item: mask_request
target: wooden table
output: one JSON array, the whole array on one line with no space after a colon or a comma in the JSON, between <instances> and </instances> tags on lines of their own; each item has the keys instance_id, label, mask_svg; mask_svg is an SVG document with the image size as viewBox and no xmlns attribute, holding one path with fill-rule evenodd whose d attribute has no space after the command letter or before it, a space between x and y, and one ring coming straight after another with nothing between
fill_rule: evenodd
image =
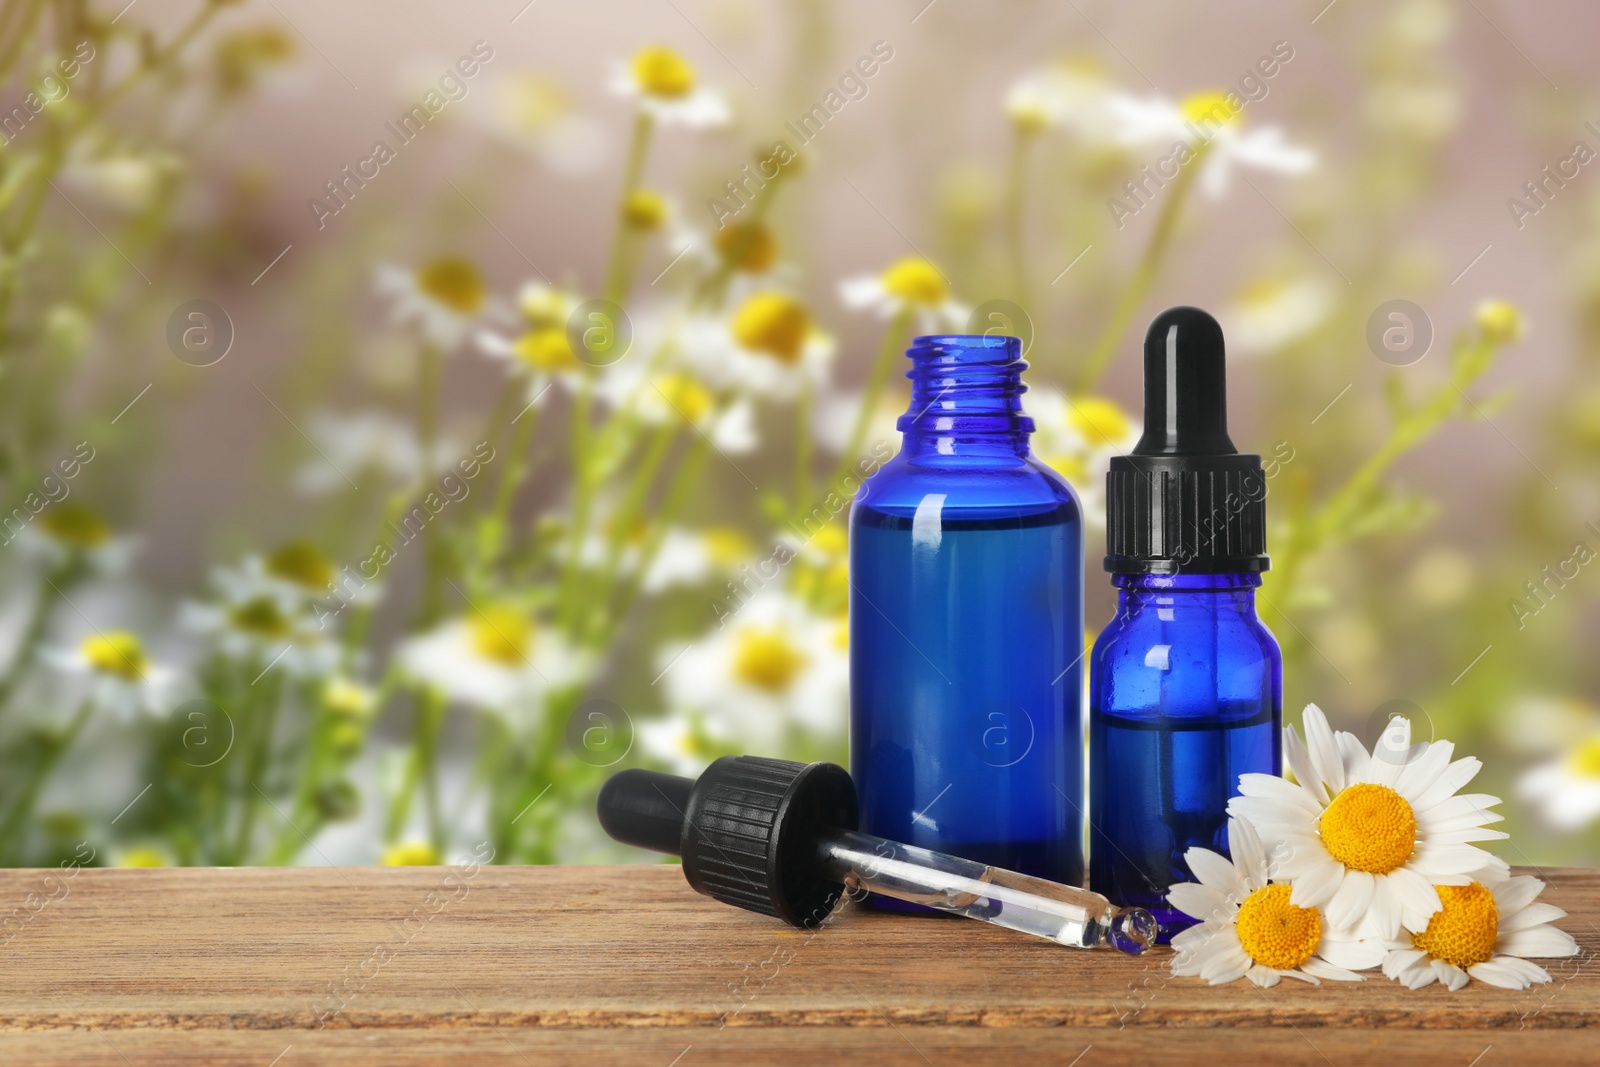
<instances>
[{"instance_id":1,"label":"wooden table","mask_svg":"<svg viewBox=\"0 0 1600 1067\"><path fill-rule=\"evenodd\" d=\"M0 1063L209 1064L541 1064L565 1062L670 1065L855 1059L876 1064L1108 1064L1183 1063L1423 1064L1600 1063L1600 871L1548 870L1546 899L1566 908L1583 955L1549 963L1554 983L1518 993L1474 984L1454 995L1438 987L1412 993L1378 976L1358 985L1289 983L1264 992L1245 982L1218 988L1168 976L1166 949L1143 959L1072 950L968 921L898 917L847 908L819 932L798 931L693 894L675 866L628 867L83 870L64 882L36 869L0 871L0 907L17 907L0 931Z\"/></svg>"}]
</instances>

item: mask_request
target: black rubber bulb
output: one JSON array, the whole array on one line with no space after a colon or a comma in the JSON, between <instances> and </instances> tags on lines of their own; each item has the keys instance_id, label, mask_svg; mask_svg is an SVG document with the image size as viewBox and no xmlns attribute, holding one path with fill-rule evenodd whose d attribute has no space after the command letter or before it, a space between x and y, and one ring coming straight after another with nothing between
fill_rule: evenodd
<instances>
[{"instance_id":1,"label":"black rubber bulb","mask_svg":"<svg viewBox=\"0 0 1600 1067\"><path fill-rule=\"evenodd\" d=\"M1222 329L1213 317L1199 308L1180 306L1165 310L1153 319L1147 332L1144 350L1145 397L1143 434L1133 450L1132 455L1216 455L1237 453L1227 431L1225 351Z\"/></svg>"}]
</instances>

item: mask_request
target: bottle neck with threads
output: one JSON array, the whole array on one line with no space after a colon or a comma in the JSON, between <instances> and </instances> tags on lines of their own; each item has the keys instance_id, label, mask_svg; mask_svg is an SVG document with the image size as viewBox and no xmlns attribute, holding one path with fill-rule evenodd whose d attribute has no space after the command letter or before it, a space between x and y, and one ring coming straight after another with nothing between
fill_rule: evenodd
<instances>
[{"instance_id":1,"label":"bottle neck with threads","mask_svg":"<svg viewBox=\"0 0 1600 1067\"><path fill-rule=\"evenodd\" d=\"M1019 338L981 335L935 335L915 338L907 354L913 363L906 376L912 383L910 406L896 423L903 436L903 452L909 461L922 466L993 467L1015 466L1029 456L1029 436L1035 424L1022 410L1020 397L1026 389L1020 378L1025 367Z\"/></svg>"}]
</instances>

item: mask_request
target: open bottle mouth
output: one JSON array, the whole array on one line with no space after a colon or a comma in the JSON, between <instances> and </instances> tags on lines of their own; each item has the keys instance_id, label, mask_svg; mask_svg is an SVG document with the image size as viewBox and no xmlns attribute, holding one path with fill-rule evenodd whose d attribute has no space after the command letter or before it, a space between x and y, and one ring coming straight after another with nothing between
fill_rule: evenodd
<instances>
[{"instance_id":1,"label":"open bottle mouth","mask_svg":"<svg viewBox=\"0 0 1600 1067\"><path fill-rule=\"evenodd\" d=\"M1019 338L1009 336L944 334L915 337L907 353L912 365L905 375L913 383L908 411L897 421L897 428L911 440L944 440L949 448L963 442L1008 443L1025 453L1027 437L1034 428L1033 420L1024 413L1020 398L1027 388L1020 379L1026 367Z\"/></svg>"}]
</instances>

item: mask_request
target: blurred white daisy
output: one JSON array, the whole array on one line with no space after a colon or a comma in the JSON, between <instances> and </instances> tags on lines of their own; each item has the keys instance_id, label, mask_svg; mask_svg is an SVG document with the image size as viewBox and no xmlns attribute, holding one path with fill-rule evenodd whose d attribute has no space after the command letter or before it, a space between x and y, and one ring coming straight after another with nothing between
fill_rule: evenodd
<instances>
[{"instance_id":1,"label":"blurred white daisy","mask_svg":"<svg viewBox=\"0 0 1600 1067\"><path fill-rule=\"evenodd\" d=\"M1577 744L1571 752L1532 768L1524 774L1519 783L1519 792L1537 805L1546 821L1561 830L1577 830L1600 817L1600 733Z\"/></svg>"},{"instance_id":2,"label":"blurred white daisy","mask_svg":"<svg viewBox=\"0 0 1600 1067\"><path fill-rule=\"evenodd\" d=\"M558 631L542 626L528 611L510 604L489 604L403 641L396 652L396 662L414 679L435 688L446 697L501 716L514 727L531 725L544 695L589 680L594 657L570 644Z\"/></svg>"},{"instance_id":3,"label":"blurred white daisy","mask_svg":"<svg viewBox=\"0 0 1600 1067\"><path fill-rule=\"evenodd\" d=\"M727 104L719 92L699 85L696 70L681 54L663 46L651 46L638 51L626 66L618 65L612 76L611 87L614 92L636 101L641 110L663 125L682 125L692 128L707 128L726 124L730 116Z\"/></svg>"},{"instance_id":4,"label":"blurred white daisy","mask_svg":"<svg viewBox=\"0 0 1600 1067\"><path fill-rule=\"evenodd\" d=\"M1099 65L1091 59L1071 57L1025 75L1012 85L1005 99L1005 112L1017 130L1029 133L1055 128L1073 129L1092 136L1110 138L1114 128L1107 101L1112 88Z\"/></svg>"},{"instance_id":5,"label":"blurred white daisy","mask_svg":"<svg viewBox=\"0 0 1600 1067\"><path fill-rule=\"evenodd\" d=\"M817 326L807 308L798 299L780 292L768 291L752 294L728 317L700 316L682 327L682 358L698 377L714 389L761 398L791 400L807 388L815 390L825 385L835 353L835 341Z\"/></svg>"},{"instance_id":6,"label":"blurred white daisy","mask_svg":"<svg viewBox=\"0 0 1600 1067\"><path fill-rule=\"evenodd\" d=\"M1131 416L1114 399L1091 395L1069 397L1048 387L1031 389L1023 405L1036 425L1029 444L1035 457L1062 475L1077 492L1085 522L1093 528L1103 528L1105 485L1111 457L1130 452L1140 434Z\"/></svg>"},{"instance_id":7,"label":"blurred white daisy","mask_svg":"<svg viewBox=\"0 0 1600 1067\"><path fill-rule=\"evenodd\" d=\"M378 293L390 300L392 320L398 325L417 328L428 341L444 352L452 351L465 339L489 308L489 293L481 273L471 261L461 257L448 256L432 260L413 270L388 263L378 266L375 286Z\"/></svg>"},{"instance_id":8,"label":"blurred white daisy","mask_svg":"<svg viewBox=\"0 0 1600 1067\"><path fill-rule=\"evenodd\" d=\"M1561 908L1534 902L1546 884L1530 876L1506 877L1502 872L1490 871L1464 885L1436 886L1442 905L1420 933L1403 932L1390 942L1382 965L1384 974L1415 990L1437 981L1453 991L1468 984L1469 978L1502 988L1518 990L1551 981L1549 972L1524 957L1559 958L1577 955L1579 946L1570 934L1547 924L1566 915Z\"/></svg>"},{"instance_id":9,"label":"blurred white daisy","mask_svg":"<svg viewBox=\"0 0 1600 1067\"><path fill-rule=\"evenodd\" d=\"M881 318L890 319L907 312L912 313L918 334L933 334L963 330L972 310L951 297L947 280L934 264L920 257L906 257L896 262L879 274L850 277L840 282L840 297L847 307L876 312Z\"/></svg>"},{"instance_id":10,"label":"blurred white daisy","mask_svg":"<svg viewBox=\"0 0 1600 1067\"><path fill-rule=\"evenodd\" d=\"M74 191L83 193L103 206L129 213L138 212L152 205L165 186L177 177L182 168L181 160L171 154L146 150L110 149L95 148L73 153L73 158L62 168L61 181Z\"/></svg>"},{"instance_id":11,"label":"blurred white daisy","mask_svg":"<svg viewBox=\"0 0 1600 1067\"><path fill-rule=\"evenodd\" d=\"M849 447L864 399L863 391L828 393L813 404L812 429L818 445L829 453L837 455ZM897 424L900 416L906 412L907 400L904 388L890 389L885 388L880 394L869 414L862 445L863 455L875 455L882 463L898 451L902 438Z\"/></svg>"},{"instance_id":12,"label":"blurred white daisy","mask_svg":"<svg viewBox=\"0 0 1600 1067\"><path fill-rule=\"evenodd\" d=\"M1199 184L1213 198L1227 192L1234 166L1291 174L1305 173L1316 165L1316 156L1311 151L1285 143L1281 129L1271 126L1243 132L1243 108L1232 106L1223 92L1200 92L1176 104L1162 97L1138 98L1118 94L1110 98L1110 106L1125 144L1166 148L1178 141L1201 153Z\"/></svg>"},{"instance_id":13,"label":"blurred white daisy","mask_svg":"<svg viewBox=\"0 0 1600 1067\"><path fill-rule=\"evenodd\" d=\"M174 672L151 661L139 637L130 631L110 630L91 633L73 648L46 650L44 657L65 671L87 677L92 685L91 701L95 707L106 710L125 721L142 712L157 716L166 714L173 694Z\"/></svg>"},{"instance_id":14,"label":"blurred white daisy","mask_svg":"<svg viewBox=\"0 0 1600 1067\"><path fill-rule=\"evenodd\" d=\"M1337 305L1337 293L1328 282L1309 277L1289 278L1266 277L1246 285L1224 313L1229 349L1244 354L1271 353L1311 333L1324 322Z\"/></svg>"},{"instance_id":15,"label":"blurred white daisy","mask_svg":"<svg viewBox=\"0 0 1600 1067\"><path fill-rule=\"evenodd\" d=\"M307 611L288 610L280 600L265 592L238 602L189 602L180 609L180 623L207 638L220 653L229 658L259 665L262 669L277 668L296 678L314 677L328 673L338 661L339 650L319 627L316 618Z\"/></svg>"},{"instance_id":16,"label":"blurred white daisy","mask_svg":"<svg viewBox=\"0 0 1600 1067\"><path fill-rule=\"evenodd\" d=\"M1232 860L1205 848L1190 847L1183 857L1198 881L1171 886L1168 903L1201 923L1173 936L1171 969L1174 975L1202 977L1215 986L1246 977L1260 987L1272 987L1286 976L1319 985L1319 980L1361 981L1356 971L1378 966L1385 954L1382 945L1334 929L1316 908L1292 904L1290 886L1269 881L1267 857L1259 837L1246 821L1229 819L1228 838Z\"/></svg>"},{"instance_id":17,"label":"blurred white daisy","mask_svg":"<svg viewBox=\"0 0 1600 1067\"><path fill-rule=\"evenodd\" d=\"M1367 916L1379 937L1394 938L1402 926L1420 930L1441 904L1436 885L1466 885L1473 873L1489 866L1505 872L1506 863L1470 843L1505 838L1505 833L1483 827L1503 817L1487 811L1499 798L1481 794L1456 795L1482 766L1473 756L1451 762L1454 745L1444 740L1411 746L1409 721L1397 715L1370 754L1353 734L1331 731L1320 708L1308 704L1303 716L1305 743L1291 725L1284 729L1284 758L1299 784L1269 774L1241 774L1238 795L1229 802L1228 812L1255 825L1271 854L1273 877L1294 882L1293 904L1320 908L1335 927L1348 928Z\"/></svg>"},{"instance_id":18,"label":"blurred white daisy","mask_svg":"<svg viewBox=\"0 0 1600 1067\"><path fill-rule=\"evenodd\" d=\"M374 476L387 484L408 485L423 475L422 449L412 422L377 409L350 413L323 411L313 413L307 420L306 431L318 450L318 457L307 462L295 475L295 485L306 494L319 495L348 488L345 476L364 479ZM441 452L451 454L454 450L441 446Z\"/></svg>"},{"instance_id":19,"label":"blurred white daisy","mask_svg":"<svg viewBox=\"0 0 1600 1067\"><path fill-rule=\"evenodd\" d=\"M818 615L790 594L770 586L742 601L728 603L719 627L682 651L664 649L661 658L670 707L700 712L711 735L744 738L756 751L776 751L787 729L797 727L828 738L842 734L848 701L848 667L843 620Z\"/></svg>"},{"instance_id":20,"label":"blurred white daisy","mask_svg":"<svg viewBox=\"0 0 1600 1067\"><path fill-rule=\"evenodd\" d=\"M570 93L559 83L539 73L517 71L490 86L491 107L469 109L469 114L485 120L491 131L502 141L527 153L559 173L575 176L593 173L606 158L608 147L603 128L592 118L578 113Z\"/></svg>"},{"instance_id":21,"label":"blurred white daisy","mask_svg":"<svg viewBox=\"0 0 1600 1067\"><path fill-rule=\"evenodd\" d=\"M54 502L46 502L32 520L13 533L10 520L5 526L5 536L14 539L23 553L39 560L52 570L67 566L82 567L89 573L101 576L119 574L128 567L138 546L137 538L129 536L117 536L108 522L93 508L76 500L64 499Z\"/></svg>"},{"instance_id":22,"label":"blurred white daisy","mask_svg":"<svg viewBox=\"0 0 1600 1067\"><path fill-rule=\"evenodd\" d=\"M639 723L636 734L641 750L647 755L664 764L674 773L687 776L697 776L714 759L725 752L725 743L735 740L730 738L712 741L690 721L688 716L680 714Z\"/></svg>"},{"instance_id":23,"label":"blurred white daisy","mask_svg":"<svg viewBox=\"0 0 1600 1067\"><path fill-rule=\"evenodd\" d=\"M729 527L708 527L697 531L671 526L663 534L654 558L642 579L641 588L646 594L656 594L673 587L700 584L721 573L732 572L753 557L754 547L740 530Z\"/></svg>"}]
</instances>

